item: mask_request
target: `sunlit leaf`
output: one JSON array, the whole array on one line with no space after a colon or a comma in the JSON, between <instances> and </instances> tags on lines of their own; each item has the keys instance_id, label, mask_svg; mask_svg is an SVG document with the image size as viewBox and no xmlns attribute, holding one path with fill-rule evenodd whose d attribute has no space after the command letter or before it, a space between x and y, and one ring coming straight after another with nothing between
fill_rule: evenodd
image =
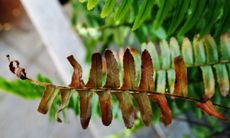
<instances>
[{"instance_id":1,"label":"sunlit leaf","mask_svg":"<svg viewBox=\"0 0 230 138\"><path fill-rule=\"evenodd\" d=\"M88 0L87 4L87 8L88 10L92 10L97 4L99 1L100 0Z\"/></svg>"}]
</instances>

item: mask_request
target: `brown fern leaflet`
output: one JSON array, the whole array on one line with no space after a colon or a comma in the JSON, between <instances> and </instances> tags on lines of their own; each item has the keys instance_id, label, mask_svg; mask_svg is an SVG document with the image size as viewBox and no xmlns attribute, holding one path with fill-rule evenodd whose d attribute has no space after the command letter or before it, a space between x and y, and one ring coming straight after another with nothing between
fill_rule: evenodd
<instances>
[{"instance_id":1,"label":"brown fern leaflet","mask_svg":"<svg viewBox=\"0 0 230 138\"><path fill-rule=\"evenodd\" d=\"M141 75L140 82L137 82L137 79L134 58L130 49L126 49L123 58L123 83L120 85L119 74L119 67L112 51L106 50L104 55L106 62L106 81L104 85L102 83L103 74L102 67L103 69L102 56L99 52L92 55L92 63L88 82L85 84L82 79L82 68L72 55L67 58L74 69L71 82L68 87L64 86L59 86L52 84L39 82L31 79L26 76L25 69L20 67L17 60L10 61L9 67L11 72L21 79L28 80L32 83L39 85L44 86L45 90L38 108L38 111L44 114L47 113L57 93L61 95L61 104L57 114L64 109L68 104L71 97L74 92L78 92L80 99L80 119L82 127L86 129L90 123L92 103L91 103L93 92L96 92L99 98L99 103L102 119L102 123L107 126L111 123L113 118L112 113L112 105L111 94L114 94L119 103L124 123L127 128L131 128L137 116L136 114L138 110L140 111L142 120L146 126L150 125L154 116L150 102L151 100L157 104L161 111L161 120L166 126L170 124L172 120L172 113L167 102L166 96L169 96L174 99L179 98L192 101L199 102L196 106L200 108L209 115L222 119L226 119L222 114L218 113L211 101L204 101L190 97L186 97L188 84L187 79L187 69L183 58L179 56L174 59L174 64L176 75L175 88L173 94L171 94L164 92L156 92L154 78L153 80L154 69L151 57L148 51L144 50L141 56ZM137 110L134 105L133 100L137 100L138 108ZM57 116L57 120L61 122L61 119Z\"/></svg>"}]
</instances>

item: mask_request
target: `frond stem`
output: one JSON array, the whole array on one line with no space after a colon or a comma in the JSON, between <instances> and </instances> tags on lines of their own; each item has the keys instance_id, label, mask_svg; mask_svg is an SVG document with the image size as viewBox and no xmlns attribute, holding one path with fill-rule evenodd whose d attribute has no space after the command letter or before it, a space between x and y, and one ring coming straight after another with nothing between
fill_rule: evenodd
<instances>
[{"instance_id":1,"label":"frond stem","mask_svg":"<svg viewBox=\"0 0 230 138\"><path fill-rule=\"evenodd\" d=\"M204 103L205 101L201 99L198 99L193 97L189 97L177 95L169 93L165 93L153 91L149 91L137 89L128 89L112 88L102 88L104 87L94 88L87 87L79 88L74 88L63 86L56 85L49 83L41 82L34 80L30 79L26 79L29 81L34 84L39 85L45 87L49 85L52 85L54 88L59 89L73 90L81 92L86 92L84 91L93 92L101 93L105 91L109 91L113 94L115 94L125 92L129 92L129 93L134 95L135 94L142 94L147 93L147 95L164 95L170 97L174 97L189 101L193 102ZM214 103L212 104L221 108L229 109L230 111L230 107L225 106L220 104Z\"/></svg>"}]
</instances>

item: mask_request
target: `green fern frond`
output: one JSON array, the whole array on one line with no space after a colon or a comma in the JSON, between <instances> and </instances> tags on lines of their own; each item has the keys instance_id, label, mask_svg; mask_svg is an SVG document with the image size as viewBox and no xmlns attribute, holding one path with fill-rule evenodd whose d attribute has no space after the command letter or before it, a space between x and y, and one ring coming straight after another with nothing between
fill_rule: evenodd
<instances>
[{"instance_id":1,"label":"green fern frond","mask_svg":"<svg viewBox=\"0 0 230 138\"><path fill-rule=\"evenodd\" d=\"M187 67L190 68L200 68L202 77L199 79L203 81L205 92L204 98L209 99L213 97L216 91L215 87L217 82L220 91L222 96L227 96L229 92L229 78L230 74L229 70L230 58L229 59L230 52L228 52L230 49L230 39L229 34L223 34L221 37L221 41L218 46L217 44L212 36L208 35L201 39L195 36L192 43L188 38L184 38L182 46L179 45L175 38L171 38L170 42L162 40L159 45L159 53L158 50L158 46L156 46L151 42L142 45L142 49L147 49L151 55L154 65L155 69L157 70L156 77L157 86L163 91L168 91L173 92L173 86L175 82L175 71L171 69L173 69L173 60L175 56L181 55L184 59ZM166 89L166 79L169 85L170 84L168 89Z\"/></svg>"},{"instance_id":2,"label":"green fern frond","mask_svg":"<svg viewBox=\"0 0 230 138\"><path fill-rule=\"evenodd\" d=\"M106 0L100 13L101 17L104 18L111 14L114 18L115 23L120 21L121 19L126 18L126 22L130 22L133 32L147 22L152 23L152 29L156 31L162 26L166 31L168 36L174 35L183 36L189 32L194 32L194 28L198 32L200 32L200 35L203 36L208 33L212 33L219 37L221 31L222 32L229 29L230 25L228 24L230 16L230 11L228 7L230 6L230 2L227 0L217 0L219 1L211 0L202 0L198 1L190 0L164 0L160 2L152 0L136 1L130 0L122 0L120 4L117 0ZM88 10L93 9L97 4L103 2L96 0L88 0L87 5ZM135 14L134 20L130 20L130 14ZM140 6L136 9L135 5ZM149 15L152 18L148 18ZM135 9L136 11L130 9ZM112 13L111 11L116 11Z\"/></svg>"}]
</instances>

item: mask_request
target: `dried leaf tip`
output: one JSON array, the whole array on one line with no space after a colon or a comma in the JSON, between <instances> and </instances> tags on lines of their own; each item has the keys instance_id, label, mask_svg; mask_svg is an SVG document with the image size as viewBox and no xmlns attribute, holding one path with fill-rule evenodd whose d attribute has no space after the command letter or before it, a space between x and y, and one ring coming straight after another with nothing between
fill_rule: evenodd
<instances>
[{"instance_id":1,"label":"dried leaf tip","mask_svg":"<svg viewBox=\"0 0 230 138\"><path fill-rule=\"evenodd\" d=\"M14 74L19 78L23 80L28 79L26 76L26 73L24 68L20 67L20 64L18 60L12 60L11 61L10 56L8 53L6 56L7 58L10 63L9 62L9 67L10 71Z\"/></svg>"},{"instance_id":2,"label":"dried leaf tip","mask_svg":"<svg viewBox=\"0 0 230 138\"><path fill-rule=\"evenodd\" d=\"M210 100L207 101L203 103L197 104L194 105L197 107L198 107L204 112L211 116L213 116L219 119L226 120L227 120L227 118L216 110L214 105L213 104Z\"/></svg>"},{"instance_id":3,"label":"dried leaf tip","mask_svg":"<svg viewBox=\"0 0 230 138\"><path fill-rule=\"evenodd\" d=\"M124 83L122 87L122 89L127 89L127 88L131 89L135 89L137 88L136 79L136 75L135 66L134 59L132 55L130 50L127 48L125 51L123 60L123 64L124 78Z\"/></svg>"},{"instance_id":4,"label":"dried leaf tip","mask_svg":"<svg viewBox=\"0 0 230 138\"><path fill-rule=\"evenodd\" d=\"M174 93L176 95L183 96L187 96L188 90L187 74L187 70L184 59L180 56L178 56L174 58L174 66L176 74L176 79Z\"/></svg>"},{"instance_id":5,"label":"dried leaf tip","mask_svg":"<svg viewBox=\"0 0 230 138\"><path fill-rule=\"evenodd\" d=\"M105 51L106 67L106 82L104 87L107 88L118 88L120 87L119 72L119 67L116 59L115 58L115 57L112 51L108 50Z\"/></svg>"},{"instance_id":6,"label":"dried leaf tip","mask_svg":"<svg viewBox=\"0 0 230 138\"><path fill-rule=\"evenodd\" d=\"M73 55L71 55L67 57L68 60L74 69L74 71L72 77L71 83L69 85L70 87L75 88L80 88L84 86L84 83L82 79L82 69L80 65L76 60Z\"/></svg>"},{"instance_id":7,"label":"dried leaf tip","mask_svg":"<svg viewBox=\"0 0 230 138\"><path fill-rule=\"evenodd\" d=\"M139 88L141 90L154 91L154 87L156 86L154 86L153 73L153 65L150 54L149 53L147 50L144 50L141 57L142 64L141 67L141 78Z\"/></svg>"}]
</instances>

